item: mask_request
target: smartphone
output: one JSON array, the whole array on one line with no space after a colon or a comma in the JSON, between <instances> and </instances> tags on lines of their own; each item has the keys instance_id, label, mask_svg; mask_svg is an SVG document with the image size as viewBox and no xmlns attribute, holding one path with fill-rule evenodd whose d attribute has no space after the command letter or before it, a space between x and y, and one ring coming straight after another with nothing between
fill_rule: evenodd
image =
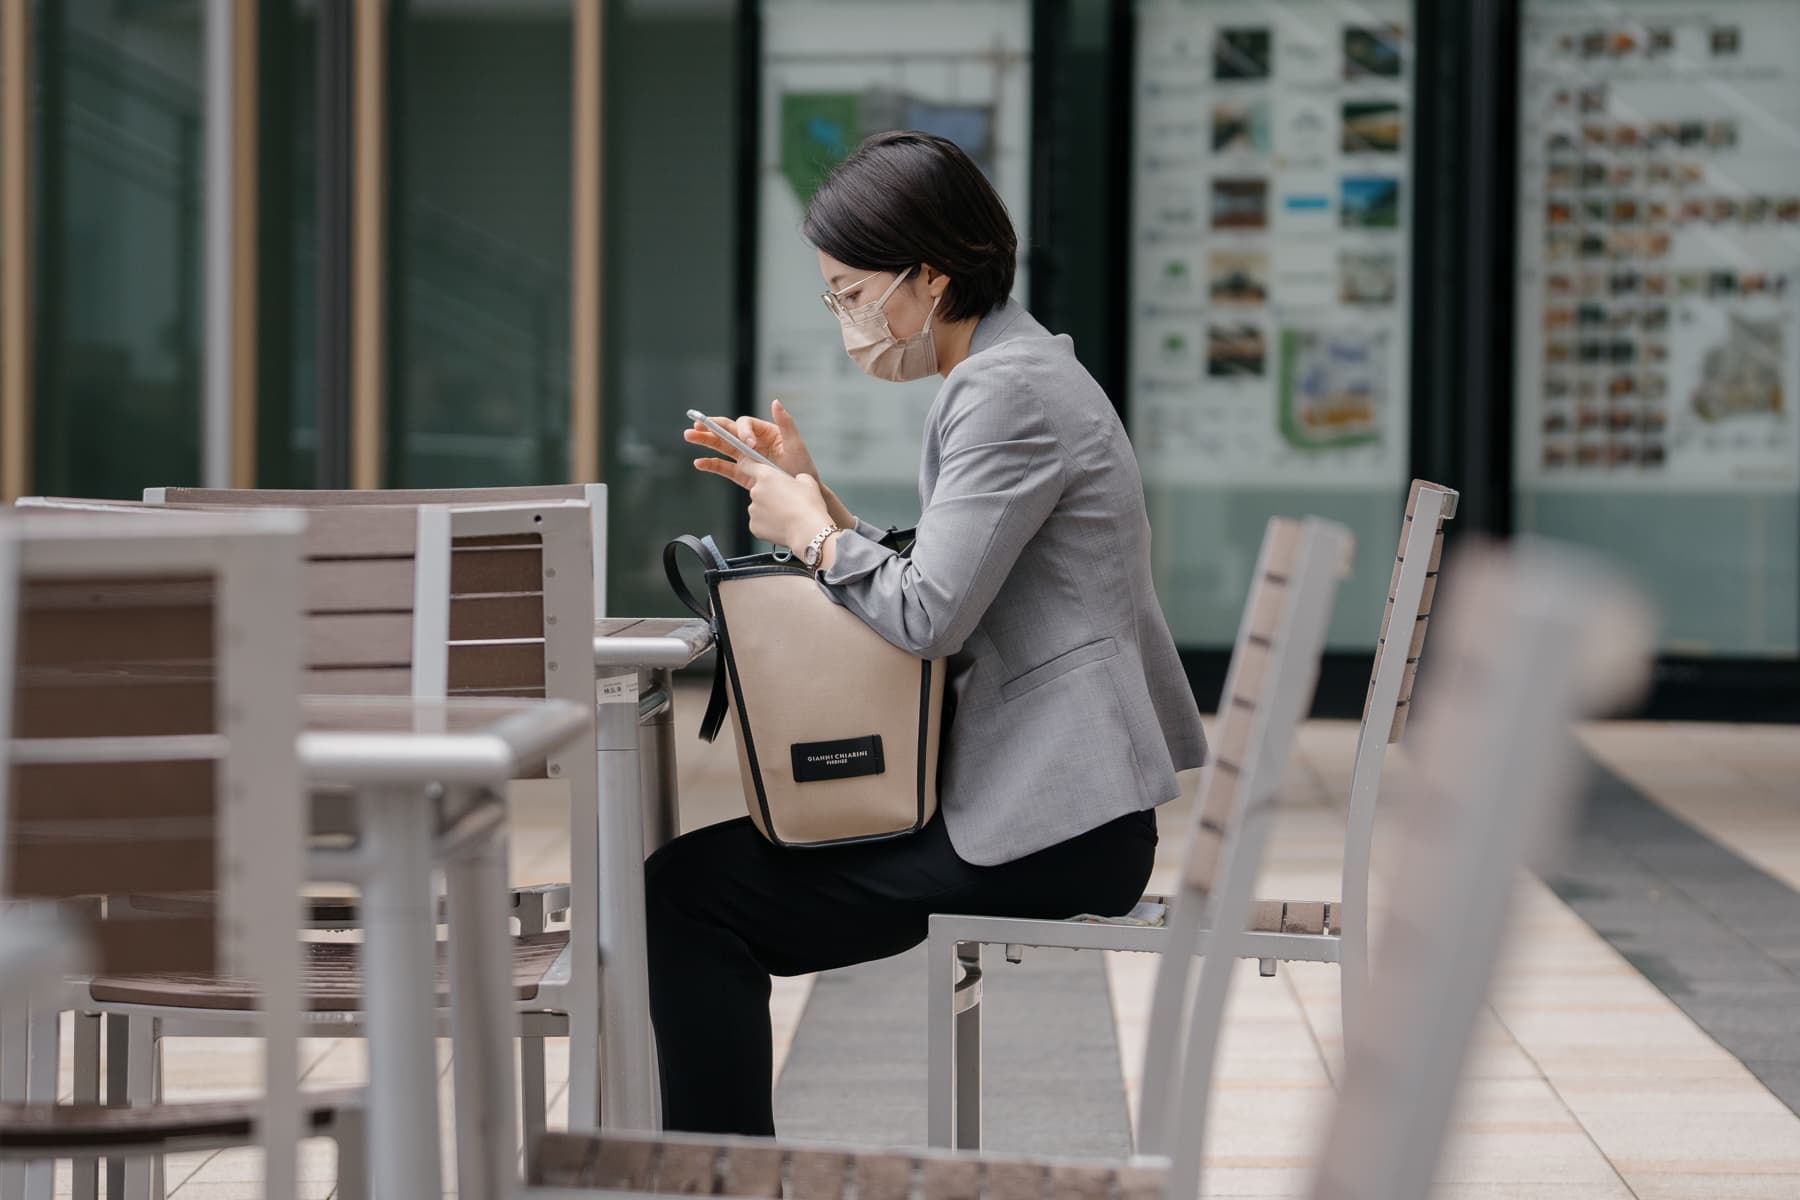
<instances>
[{"instance_id":1,"label":"smartphone","mask_svg":"<svg viewBox=\"0 0 1800 1200\"><path fill-rule=\"evenodd\" d=\"M782 468L748 445L722 425L695 409L689 409L686 414L690 420L701 424L736 450L744 457L787 474Z\"/></svg>"}]
</instances>

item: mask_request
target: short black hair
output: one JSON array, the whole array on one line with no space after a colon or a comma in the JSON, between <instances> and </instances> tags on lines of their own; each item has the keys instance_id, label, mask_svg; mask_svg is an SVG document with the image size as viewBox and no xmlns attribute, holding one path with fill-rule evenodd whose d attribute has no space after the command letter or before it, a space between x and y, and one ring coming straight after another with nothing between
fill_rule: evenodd
<instances>
[{"instance_id":1,"label":"short black hair","mask_svg":"<svg viewBox=\"0 0 1800 1200\"><path fill-rule=\"evenodd\" d=\"M1005 303L1011 293L1016 271L1017 235L1004 202L978 166L954 142L917 131L896 131L871 135L829 173L810 199L802 233L814 246L851 267L872 271L901 271L926 263L951 278L939 313L949 321L981 316Z\"/></svg>"}]
</instances>

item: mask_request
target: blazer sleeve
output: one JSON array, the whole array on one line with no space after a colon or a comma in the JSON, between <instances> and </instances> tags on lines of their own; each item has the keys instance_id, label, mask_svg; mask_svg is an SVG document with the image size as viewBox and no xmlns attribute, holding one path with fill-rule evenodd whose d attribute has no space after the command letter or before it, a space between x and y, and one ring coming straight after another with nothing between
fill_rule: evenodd
<instances>
[{"instance_id":1,"label":"blazer sleeve","mask_svg":"<svg viewBox=\"0 0 1800 1200\"><path fill-rule=\"evenodd\" d=\"M1063 484L1062 454L1039 399L1003 364L948 382L940 406L939 469L929 502L921 514L910 554L904 556L878 544L860 525L837 538L834 561L822 580L832 596L893 644L925 659L943 658L959 650L987 610L1021 552L1060 500Z\"/></svg>"}]
</instances>

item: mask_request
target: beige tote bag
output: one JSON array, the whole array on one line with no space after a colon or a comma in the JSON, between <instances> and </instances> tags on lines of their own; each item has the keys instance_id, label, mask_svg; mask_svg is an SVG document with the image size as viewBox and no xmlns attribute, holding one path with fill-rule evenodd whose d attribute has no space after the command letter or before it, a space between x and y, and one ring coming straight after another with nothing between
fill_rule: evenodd
<instances>
[{"instance_id":1,"label":"beige tote bag","mask_svg":"<svg viewBox=\"0 0 1800 1200\"><path fill-rule=\"evenodd\" d=\"M793 558L766 554L726 560L711 539L681 536L664 548L665 569L679 599L714 628L717 660L712 694L700 734L712 742L730 709L748 813L758 830L774 844L786 847L833 846L888 839L915 833L934 815L945 669L941 661L925 661L888 643L847 609L831 601L809 570ZM677 552L686 547L704 562L707 604L697 601L680 574Z\"/></svg>"}]
</instances>

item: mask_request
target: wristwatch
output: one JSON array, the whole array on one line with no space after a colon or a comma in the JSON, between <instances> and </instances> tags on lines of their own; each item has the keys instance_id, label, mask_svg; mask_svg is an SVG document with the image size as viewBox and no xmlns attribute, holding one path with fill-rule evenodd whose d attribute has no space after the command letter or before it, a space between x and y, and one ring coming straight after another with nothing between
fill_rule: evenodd
<instances>
[{"instance_id":1,"label":"wristwatch","mask_svg":"<svg viewBox=\"0 0 1800 1200\"><path fill-rule=\"evenodd\" d=\"M827 539L842 530L834 523L830 523L818 533L806 547L801 555L802 562L811 571L818 572L824 544Z\"/></svg>"}]
</instances>

